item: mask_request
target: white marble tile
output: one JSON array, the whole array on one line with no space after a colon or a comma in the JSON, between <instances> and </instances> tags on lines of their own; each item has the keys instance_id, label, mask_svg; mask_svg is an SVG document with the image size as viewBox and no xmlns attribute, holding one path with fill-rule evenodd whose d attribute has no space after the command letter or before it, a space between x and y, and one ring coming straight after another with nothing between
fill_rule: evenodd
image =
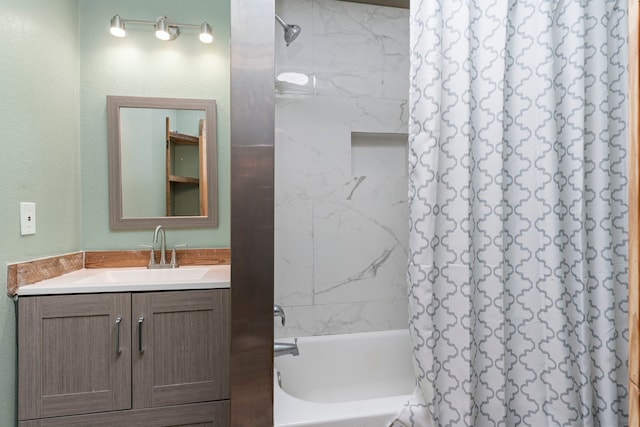
<instances>
[{"instance_id":1,"label":"white marble tile","mask_svg":"<svg viewBox=\"0 0 640 427\"><path fill-rule=\"evenodd\" d=\"M406 201L402 202L382 200L356 200L335 202L314 202L313 223L314 245L314 303L360 302L381 301L396 298L404 292L406 280L405 275L407 263L408 214Z\"/></svg>"},{"instance_id":2,"label":"white marble tile","mask_svg":"<svg viewBox=\"0 0 640 427\"><path fill-rule=\"evenodd\" d=\"M356 117L350 123L350 127L351 131L370 132L407 133L408 113L406 100L393 100L362 98L352 99L353 103L352 105L353 111L350 117Z\"/></svg>"},{"instance_id":3,"label":"white marble tile","mask_svg":"<svg viewBox=\"0 0 640 427\"><path fill-rule=\"evenodd\" d=\"M405 329L408 325L408 305L406 297L398 300L379 302L315 305L309 306L283 307L286 314L286 323L283 328L278 320L274 321L274 334L276 338L361 332L398 329Z\"/></svg>"},{"instance_id":4,"label":"white marble tile","mask_svg":"<svg viewBox=\"0 0 640 427\"><path fill-rule=\"evenodd\" d=\"M403 9L359 4L329 0L315 0L313 9L314 17L314 46L313 67L317 78L316 93L320 95L339 94L349 96L401 99L407 99L409 86L409 10Z\"/></svg>"},{"instance_id":5,"label":"white marble tile","mask_svg":"<svg viewBox=\"0 0 640 427\"><path fill-rule=\"evenodd\" d=\"M303 29L297 39L287 47L284 41L282 28L276 23L275 40L275 85L277 93L315 93L321 95L337 95L397 99L407 99L409 87L409 12L404 9L358 4L331 0L276 0L276 11L287 23L298 25ZM307 83L298 83L304 77Z\"/></svg>"},{"instance_id":6,"label":"white marble tile","mask_svg":"<svg viewBox=\"0 0 640 427\"><path fill-rule=\"evenodd\" d=\"M332 95L381 97L384 66L384 49L382 41L369 26L376 8L369 7L359 4L335 1L315 1L313 11L314 33L314 46L313 67L317 78L316 93L320 95Z\"/></svg>"},{"instance_id":7,"label":"white marble tile","mask_svg":"<svg viewBox=\"0 0 640 427\"><path fill-rule=\"evenodd\" d=\"M399 176L353 176L351 153L351 132L407 133L408 63L408 10L329 0L276 0L276 11L286 22L302 26L302 34L287 49L280 26L276 23L276 81L274 85L276 96L275 174L276 210L275 299L287 311L287 327L275 327L276 336L299 336L403 328L407 327L406 268L408 230L406 173Z\"/></svg>"},{"instance_id":8,"label":"white marble tile","mask_svg":"<svg viewBox=\"0 0 640 427\"><path fill-rule=\"evenodd\" d=\"M276 101L276 191L283 197L313 199L330 197L334 192L338 191L352 180L353 176L351 169L351 131L389 133L406 132L405 104L399 100L364 99L336 97L290 96L277 96Z\"/></svg>"},{"instance_id":9,"label":"white marble tile","mask_svg":"<svg viewBox=\"0 0 640 427\"><path fill-rule=\"evenodd\" d=\"M336 186L330 193L327 193L325 197L317 198L317 200L331 200L335 201L340 200L386 200L391 204L406 202L408 191L408 182L406 176L388 177L354 176Z\"/></svg>"},{"instance_id":10,"label":"white marble tile","mask_svg":"<svg viewBox=\"0 0 640 427\"><path fill-rule=\"evenodd\" d=\"M382 97L386 99L407 99L409 91L409 71L410 67L409 56L410 47L409 32L409 15L408 10L395 8L381 7L379 15L380 19L380 25L376 27L383 40L384 61L383 70Z\"/></svg>"},{"instance_id":11,"label":"white marble tile","mask_svg":"<svg viewBox=\"0 0 640 427\"><path fill-rule=\"evenodd\" d=\"M290 306L301 305L309 305L313 303L313 263L312 204L309 200L276 200L275 215L275 246L274 299L277 304Z\"/></svg>"},{"instance_id":12,"label":"white marble tile","mask_svg":"<svg viewBox=\"0 0 640 427\"><path fill-rule=\"evenodd\" d=\"M338 102L332 104L330 99L321 100L317 97L305 97L289 98L277 97L276 102L275 174L276 184L276 198L313 199L322 196L350 177L350 132L340 118L348 113Z\"/></svg>"}]
</instances>

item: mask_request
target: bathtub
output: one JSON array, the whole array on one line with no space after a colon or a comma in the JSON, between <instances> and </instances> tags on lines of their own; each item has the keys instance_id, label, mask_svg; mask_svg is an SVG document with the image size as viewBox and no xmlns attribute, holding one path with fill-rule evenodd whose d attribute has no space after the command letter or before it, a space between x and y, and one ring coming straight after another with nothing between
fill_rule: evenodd
<instances>
[{"instance_id":1,"label":"bathtub","mask_svg":"<svg viewBox=\"0 0 640 427\"><path fill-rule=\"evenodd\" d=\"M386 331L298 338L299 356L286 355L275 358L274 365L274 427L308 426L321 427L383 427L400 411L412 392L415 384L408 331L404 330ZM279 339L280 342L293 342L293 339Z\"/></svg>"}]
</instances>

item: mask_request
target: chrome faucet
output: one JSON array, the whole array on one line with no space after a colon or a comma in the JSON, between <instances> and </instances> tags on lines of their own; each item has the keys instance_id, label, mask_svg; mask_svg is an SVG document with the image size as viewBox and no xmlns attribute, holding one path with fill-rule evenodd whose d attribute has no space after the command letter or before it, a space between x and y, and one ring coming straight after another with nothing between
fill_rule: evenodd
<instances>
[{"instance_id":1,"label":"chrome faucet","mask_svg":"<svg viewBox=\"0 0 640 427\"><path fill-rule=\"evenodd\" d=\"M295 338L294 343L290 343L274 342L274 357L290 354L294 356L299 356L299 350L297 344L297 338ZM274 317L281 317L281 325L284 326L285 324L285 313L282 307L278 305L274 305Z\"/></svg>"},{"instance_id":2,"label":"chrome faucet","mask_svg":"<svg viewBox=\"0 0 640 427\"><path fill-rule=\"evenodd\" d=\"M160 247L161 253L160 264L162 265L167 264L166 259L166 236L164 228L160 225L158 225L155 230L154 234L153 243L155 246L157 243L158 237L160 234L161 240L161 249Z\"/></svg>"},{"instance_id":3,"label":"chrome faucet","mask_svg":"<svg viewBox=\"0 0 640 427\"><path fill-rule=\"evenodd\" d=\"M297 338L295 338L294 343L288 343L274 342L274 357L282 356L285 355L290 354L294 356L299 356L299 349L297 345Z\"/></svg>"},{"instance_id":4,"label":"chrome faucet","mask_svg":"<svg viewBox=\"0 0 640 427\"><path fill-rule=\"evenodd\" d=\"M154 269L165 268L175 268L178 266L175 257L175 248L174 250L172 263L168 263L166 259L166 238L165 231L162 225L158 225L154 231L153 244L151 251L151 256L148 268ZM160 259L159 263L155 263L155 257L153 252L156 244L158 243L158 237L160 237Z\"/></svg>"}]
</instances>

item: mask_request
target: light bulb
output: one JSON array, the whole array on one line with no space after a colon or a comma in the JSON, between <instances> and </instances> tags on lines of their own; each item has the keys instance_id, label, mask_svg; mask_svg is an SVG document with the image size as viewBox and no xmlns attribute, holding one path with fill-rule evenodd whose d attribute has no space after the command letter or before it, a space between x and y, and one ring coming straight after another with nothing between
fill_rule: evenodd
<instances>
[{"instance_id":1,"label":"light bulb","mask_svg":"<svg viewBox=\"0 0 640 427\"><path fill-rule=\"evenodd\" d=\"M124 21L121 19L119 15L115 15L111 20L111 25L110 30L111 34L117 37L125 37L126 33L124 25Z\"/></svg>"},{"instance_id":2,"label":"light bulb","mask_svg":"<svg viewBox=\"0 0 640 427\"><path fill-rule=\"evenodd\" d=\"M207 22L204 22L201 26L201 31L199 37L200 41L204 43L212 43L214 39L211 28Z\"/></svg>"},{"instance_id":3,"label":"light bulb","mask_svg":"<svg viewBox=\"0 0 640 427\"><path fill-rule=\"evenodd\" d=\"M155 34L158 39L165 41L170 40L171 36L169 32L169 28L168 26L165 18L161 18L157 21L156 26L156 30Z\"/></svg>"}]
</instances>

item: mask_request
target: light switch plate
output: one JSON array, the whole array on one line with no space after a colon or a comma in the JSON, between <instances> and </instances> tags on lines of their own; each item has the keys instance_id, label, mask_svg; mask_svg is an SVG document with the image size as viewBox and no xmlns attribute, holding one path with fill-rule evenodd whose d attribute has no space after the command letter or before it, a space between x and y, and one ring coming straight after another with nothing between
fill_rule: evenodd
<instances>
[{"instance_id":1,"label":"light switch plate","mask_svg":"<svg viewBox=\"0 0 640 427\"><path fill-rule=\"evenodd\" d=\"M36 234L36 204L32 202L20 202L20 215L21 235L31 235Z\"/></svg>"}]
</instances>

